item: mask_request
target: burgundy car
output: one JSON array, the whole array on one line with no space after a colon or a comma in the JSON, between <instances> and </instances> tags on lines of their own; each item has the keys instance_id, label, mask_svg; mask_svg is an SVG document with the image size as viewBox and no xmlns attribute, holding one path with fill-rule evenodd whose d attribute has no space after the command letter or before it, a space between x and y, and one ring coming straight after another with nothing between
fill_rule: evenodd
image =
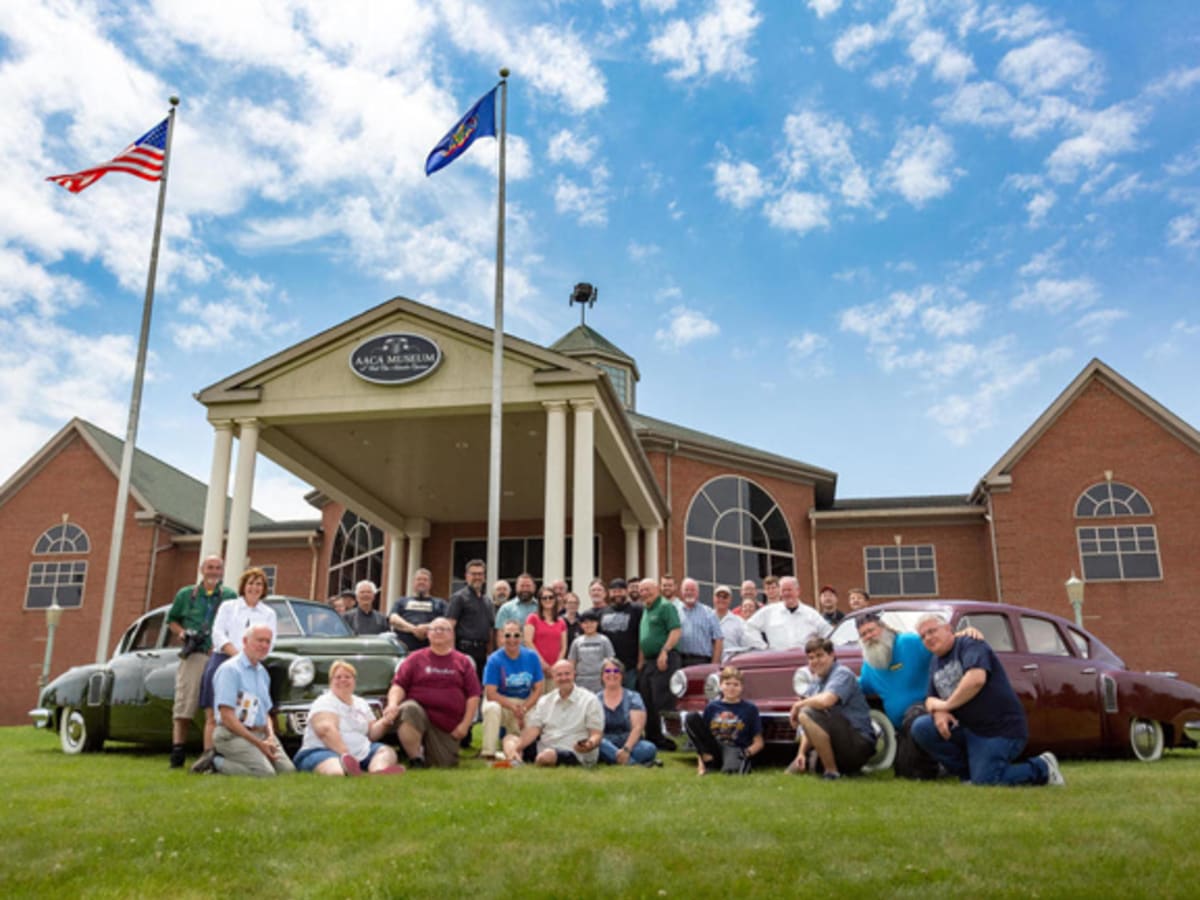
<instances>
[{"instance_id":1,"label":"burgundy car","mask_svg":"<svg viewBox=\"0 0 1200 900\"><path fill-rule=\"evenodd\" d=\"M1031 756L1048 750L1067 756L1128 754L1146 762L1158 759L1166 747L1194 747L1200 739L1200 689L1167 673L1135 672L1097 638L1063 618L1040 611L1010 605L973 601L891 601L869 607L896 631L914 631L917 618L928 612L941 613L957 630L969 625L979 630L1000 659L1027 713L1030 735L1027 751ZM766 742L778 745L795 743L787 715L808 675L803 649L744 652L731 661L744 672L744 698L754 701L762 712ZM669 733L680 734L680 716L687 711L700 711L717 693L717 666L701 665L679 671L670 685L677 699L677 710L665 716ZM855 620L865 611L844 618L831 635L838 661L858 673L862 663ZM868 697L881 741L872 768L889 766L894 752L894 737L877 697Z\"/></svg>"}]
</instances>

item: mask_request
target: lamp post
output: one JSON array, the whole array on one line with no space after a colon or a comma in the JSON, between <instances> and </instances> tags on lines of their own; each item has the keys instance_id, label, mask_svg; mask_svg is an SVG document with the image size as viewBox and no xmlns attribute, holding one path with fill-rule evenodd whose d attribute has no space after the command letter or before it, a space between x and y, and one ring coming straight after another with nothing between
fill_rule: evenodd
<instances>
[{"instance_id":1,"label":"lamp post","mask_svg":"<svg viewBox=\"0 0 1200 900\"><path fill-rule=\"evenodd\" d=\"M1070 578L1065 582L1065 586L1069 601L1074 610L1076 624L1081 628L1083 627L1083 621L1082 610L1084 599L1084 582L1072 571Z\"/></svg>"},{"instance_id":2,"label":"lamp post","mask_svg":"<svg viewBox=\"0 0 1200 900\"><path fill-rule=\"evenodd\" d=\"M56 599L53 599L51 604L46 610L47 638L42 670L38 685L39 689L39 701L41 692L48 682L49 678L55 633L62 616L63 608L57 604Z\"/></svg>"}]
</instances>

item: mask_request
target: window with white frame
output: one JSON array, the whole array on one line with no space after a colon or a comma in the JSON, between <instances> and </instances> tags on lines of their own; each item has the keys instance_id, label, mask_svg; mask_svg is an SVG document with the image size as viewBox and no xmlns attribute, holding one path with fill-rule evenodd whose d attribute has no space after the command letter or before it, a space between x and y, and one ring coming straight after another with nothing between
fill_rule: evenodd
<instances>
[{"instance_id":1,"label":"window with white frame","mask_svg":"<svg viewBox=\"0 0 1200 900\"><path fill-rule=\"evenodd\" d=\"M501 538L499 542L498 575L489 574L485 589L490 595L491 587L497 580L504 579L514 586L516 577L524 572L530 574L536 582L541 582L544 574L543 560L544 540L542 536ZM465 538L452 540L450 584L447 596L452 595L465 585L464 574L467 563L474 559L486 559L486 538ZM566 579L570 590L576 593L571 576L573 538L568 535L565 539L564 558L568 571ZM594 567L599 571L601 556L601 543L599 535L593 535L593 553Z\"/></svg>"},{"instance_id":2,"label":"window with white frame","mask_svg":"<svg viewBox=\"0 0 1200 900\"><path fill-rule=\"evenodd\" d=\"M274 564L265 564L257 567L263 571L267 579L267 594L272 595L276 593L277 574L278 566Z\"/></svg>"},{"instance_id":3,"label":"window with white frame","mask_svg":"<svg viewBox=\"0 0 1200 900\"><path fill-rule=\"evenodd\" d=\"M81 606L88 564L86 559L65 559L31 561L25 598L25 609L45 609L54 604L66 608L77 608ZM90 541L85 531L74 523L62 522L49 528L35 541L33 552L34 556L78 556L90 553Z\"/></svg>"},{"instance_id":4,"label":"window with white frame","mask_svg":"<svg viewBox=\"0 0 1200 900\"><path fill-rule=\"evenodd\" d=\"M873 596L937 596L936 556L934 544L922 545L889 545L864 547L864 565L868 592Z\"/></svg>"},{"instance_id":5,"label":"window with white frame","mask_svg":"<svg viewBox=\"0 0 1200 900\"><path fill-rule=\"evenodd\" d=\"M1076 527L1081 570L1086 581L1158 580L1163 576L1156 527L1153 523L1138 523L1124 524L1097 524ZM1139 517L1151 518L1153 510L1147 498L1133 486L1108 479L1086 489L1078 498L1075 507L1075 518L1092 519Z\"/></svg>"},{"instance_id":6,"label":"window with white frame","mask_svg":"<svg viewBox=\"0 0 1200 900\"><path fill-rule=\"evenodd\" d=\"M369 580L378 586L382 582L385 539L382 530L348 510L339 523L332 545L328 581L329 596L344 590L354 590L355 585L362 580Z\"/></svg>"}]
</instances>

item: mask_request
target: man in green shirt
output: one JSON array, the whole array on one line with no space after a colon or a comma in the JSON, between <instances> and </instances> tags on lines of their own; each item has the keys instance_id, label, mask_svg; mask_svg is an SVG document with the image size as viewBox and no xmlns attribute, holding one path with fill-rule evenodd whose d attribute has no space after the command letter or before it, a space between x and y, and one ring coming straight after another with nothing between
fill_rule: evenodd
<instances>
[{"instance_id":1,"label":"man in green shirt","mask_svg":"<svg viewBox=\"0 0 1200 900\"><path fill-rule=\"evenodd\" d=\"M196 584L183 587L176 594L167 617L168 626L183 647L175 681L172 747L170 758L170 768L183 767L189 726L198 709L200 689L204 669L211 651L211 629L217 608L223 600L236 598L236 592L221 583L224 566L221 557L211 556L202 561L200 569L201 580Z\"/></svg>"},{"instance_id":2,"label":"man in green shirt","mask_svg":"<svg viewBox=\"0 0 1200 900\"><path fill-rule=\"evenodd\" d=\"M680 666L680 654L674 649L681 636L681 625L677 609L671 602L660 595L658 583L653 579L645 579L640 584L639 589L644 608L639 627L638 688L646 707L647 720L644 737L661 750L676 750L675 744L662 733L661 714L674 708L675 699L669 689L670 678Z\"/></svg>"}]
</instances>

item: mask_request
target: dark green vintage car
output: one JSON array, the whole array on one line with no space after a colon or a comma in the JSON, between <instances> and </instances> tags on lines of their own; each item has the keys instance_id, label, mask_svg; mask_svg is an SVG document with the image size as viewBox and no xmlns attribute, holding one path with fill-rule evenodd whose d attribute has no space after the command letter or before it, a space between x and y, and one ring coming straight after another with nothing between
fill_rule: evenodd
<instances>
[{"instance_id":1,"label":"dark green vintage car","mask_svg":"<svg viewBox=\"0 0 1200 900\"><path fill-rule=\"evenodd\" d=\"M171 742L174 685L181 642L166 625L167 605L141 616L125 631L109 663L74 667L53 680L41 692L38 708L30 712L37 726L58 731L64 753L97 752L106 740L168 746ZM295 746L302 736L311 702L326 689L330 665L338 658L352 662L358 673L356 693L380 711L392 678L406 650L391 634L356 637L331 607L314 601L275 596L265 599L277 615L277 638L266 664L270 674L276 729L285 745ZM204 715L198 712L188 742L199 745Z\"/></svg>"}]
</instances>

